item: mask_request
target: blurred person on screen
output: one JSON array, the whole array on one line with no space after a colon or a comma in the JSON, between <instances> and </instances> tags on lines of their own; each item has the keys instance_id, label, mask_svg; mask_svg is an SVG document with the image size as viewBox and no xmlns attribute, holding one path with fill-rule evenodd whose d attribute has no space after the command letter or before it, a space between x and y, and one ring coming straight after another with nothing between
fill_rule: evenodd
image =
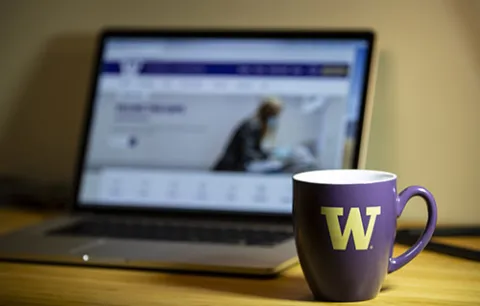
<instances>
[{"instance_id":1,"label":"blurred person on screen","mask_svg":"<svg viewBox=\"0 0 480 306\"><path fill-rule=\"evenodd\" d=\"M272 98L266 98L260 104L256 112L253 116L242 121L229 138L228 145L218 161L212 169L216 171L242 171L265 172L275 171L283 166L274 160L269 160L269 143L277 129L278 123L278 118L282 110L282 106L279 100Z\"/></svg>"}]
</instances>

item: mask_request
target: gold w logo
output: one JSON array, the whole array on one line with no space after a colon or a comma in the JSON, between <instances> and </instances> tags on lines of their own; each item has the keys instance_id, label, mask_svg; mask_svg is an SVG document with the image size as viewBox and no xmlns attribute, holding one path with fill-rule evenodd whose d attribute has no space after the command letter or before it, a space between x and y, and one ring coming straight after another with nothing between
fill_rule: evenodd
<instances>
[{"instance_id":1,"label":"gold w logo","mask_svg":"<svg viewBox=\"0 0 480 306\"><path fill-rule=\"evenodd\" d=\"M346 250L350 235L353 235L354 244L356 250L367 250L371 239L377 216L381 214L381 206L366 207L366 215L370 217L366 232L365 232L359 207L354 207L350 209L345 227L345 228L342 234L338 216L343 216L344 208L340 207L321 207L321 214L326 216L326 221L332 244L334 250Z\"/></svg>"}]
</instances>

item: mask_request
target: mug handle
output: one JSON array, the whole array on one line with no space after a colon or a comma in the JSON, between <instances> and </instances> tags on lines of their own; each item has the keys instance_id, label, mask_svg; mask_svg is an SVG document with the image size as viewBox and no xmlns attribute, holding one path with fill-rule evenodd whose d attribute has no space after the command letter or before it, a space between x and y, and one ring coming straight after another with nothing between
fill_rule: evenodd
<instances>
[{"instance_id":1,"label":"mug handle","mask_svg":"<svg viewBox=\"0 0 480 306\"><path fill-rule=\"evenodd\" d=\"M397 219L401 215L408 201L415 196L419 196L423 198L427 204L428 214L428 220L425 229L420 237L413 246L406 251L401 255L397 257L393 257L389 259L388 273L391 273L399 269L408 263L420 253L426 246L433 236L437 221L437 209L436 202L433 196L426 188L419 186L411 186L406 188L397 196L396 203L396 207Z\"/></svg>"}]
</instances>

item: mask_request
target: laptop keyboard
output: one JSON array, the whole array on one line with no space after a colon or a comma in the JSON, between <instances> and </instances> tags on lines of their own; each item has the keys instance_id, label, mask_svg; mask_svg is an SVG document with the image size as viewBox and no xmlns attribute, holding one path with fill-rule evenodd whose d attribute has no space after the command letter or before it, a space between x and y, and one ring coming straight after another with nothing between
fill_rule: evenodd
<instances>
[{"instance_id":1,"label":"laptop keyboard","mask_svg":"<svg viewBox=\"0 0 480 306\"><path fill-rule=\"evenodd\" d=\"M280 231L239 228L196 226L192 226L180 224L125 222L106 220L82 220L68 226L49 232L50 235L85 237L94 237L159 241L190 242L216 243L223 244L235 244L258 246L273 246L293 237L293 231Z\"/></svg>"}]
</instances>

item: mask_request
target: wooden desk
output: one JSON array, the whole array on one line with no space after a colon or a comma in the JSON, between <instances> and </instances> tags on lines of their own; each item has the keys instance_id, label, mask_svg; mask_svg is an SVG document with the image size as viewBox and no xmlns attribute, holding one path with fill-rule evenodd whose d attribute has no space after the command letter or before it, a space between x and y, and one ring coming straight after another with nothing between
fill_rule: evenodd
<instances>
[{"instance_id":1,"label":"wooden desk","mask_svg":"<svg viewBox=\"0 0 480 306\"><path fill-rule=\"evenodd\" d=\"M218 305L225 306L248 305L312 305L312 298L299 267L294 267L276 279L268 280L259 280L172 274L166 273L125 270L9 263L0 262L0 305L16 306L21 305L145 305L203 305ZM387 277L383 290L375 300L356 304L381 305L480 305L480 264L425 251L405 267ZM0 232L9 230L43 219L44 215L11 211L0 211ZM471 244L480 245L480 241L469 240ZM405 248L398 246L395 253L401 252Z\"/></svg>"}]
</instances>

